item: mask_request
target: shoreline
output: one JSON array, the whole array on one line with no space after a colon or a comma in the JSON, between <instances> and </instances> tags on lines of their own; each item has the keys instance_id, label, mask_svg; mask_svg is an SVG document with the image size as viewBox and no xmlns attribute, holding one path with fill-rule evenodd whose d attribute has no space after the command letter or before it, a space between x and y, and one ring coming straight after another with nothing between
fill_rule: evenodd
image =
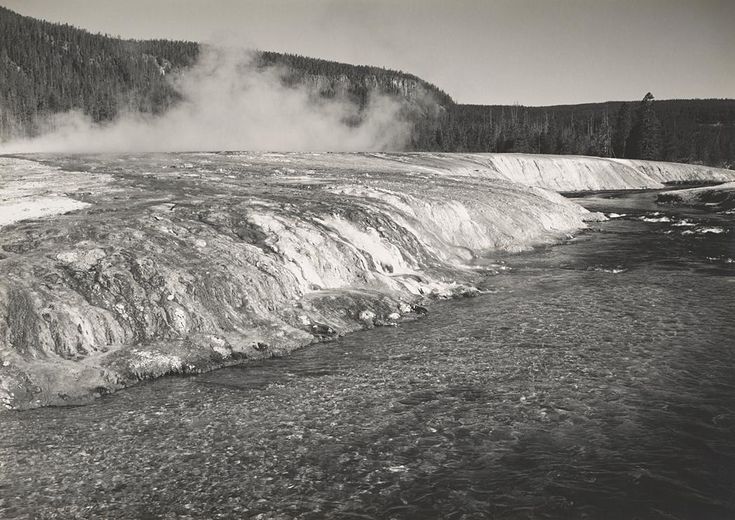
<instances>
[{"instance_id":1,"label":"shoreline","mask_svg":"<svg viewBox=\"0 0 735 520\"><path fill-rule=\"evenodd\" d=\"M539 168L539 157L494 157L469 154L238 154L150 154L122 156L47 156L28 159L2 159L6 201L60 194L86 206L76 211L8 225L1 239L0 280L0 339L0 399L7 409L76 404L166 374L197 373L287 353L310 344L378 325L390 325L415 317L415 309L429 299L462 296L476 292L473 280L482 275L475 260L557 243L602 217L551 191L517 182L537 178L526 170L497 173L491 161L526 161ZM581 170L567 172L569 180L555 179L552 185L582 181L584 185L608 181L584 177L600 163L610 169L610 161L572 159ZM560 158L549 158L550 167L560 172ZM481 271L493 272L492 262L482 262ZM633 185L651 181L647 172ZM634 175L626 164L624 176Z\"/></svg>"}]
</instances>

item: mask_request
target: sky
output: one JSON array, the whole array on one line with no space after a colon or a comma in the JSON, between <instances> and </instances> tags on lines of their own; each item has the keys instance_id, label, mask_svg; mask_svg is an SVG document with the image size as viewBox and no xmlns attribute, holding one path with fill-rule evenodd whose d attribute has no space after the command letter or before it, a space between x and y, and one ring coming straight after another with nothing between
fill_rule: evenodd
<instances>
[{"instance_id":1,"label":"sky","mask_svg":"<svg viewBox=\"0 0 735 520\"><path fill-rule=\"evenodd\" d=\"M24 15L75 25L92 31L132 38L169 38L238 45L257 49L287 52L357 64L375 65L410 72L437 85L460 103L544 105L641 99L648 90L658 99L687 98L735 98L735 0L162 0L0 0L0 4Z\"/></svg>"}]
</instances>

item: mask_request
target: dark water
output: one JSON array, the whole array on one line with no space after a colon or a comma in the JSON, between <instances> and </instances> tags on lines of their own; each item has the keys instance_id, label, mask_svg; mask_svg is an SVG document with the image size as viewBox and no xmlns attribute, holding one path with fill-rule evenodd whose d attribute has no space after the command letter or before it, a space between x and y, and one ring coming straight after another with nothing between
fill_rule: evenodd
<instances>
[{"instance_id":1,"label":"dark water","mask_svg":"<svg viewBox=\"0 0 735 520\"><path fill-rule=\"evenodd\" d=\"M316 519L320 518L473 519L490 518L735 519L735 329L735 232L732 215L654 207L652 193L613 198L584 198L585 206L629 215L599 225L566 245L502 259L513 269L487 280L485 296L434 305L427 319L393 328L377 329L304 350L288 358L186 378L169 378L113 395L85 407L39 410L2 416L0 435L0 518L201 518Z\"/></svg>"}]
</instances>

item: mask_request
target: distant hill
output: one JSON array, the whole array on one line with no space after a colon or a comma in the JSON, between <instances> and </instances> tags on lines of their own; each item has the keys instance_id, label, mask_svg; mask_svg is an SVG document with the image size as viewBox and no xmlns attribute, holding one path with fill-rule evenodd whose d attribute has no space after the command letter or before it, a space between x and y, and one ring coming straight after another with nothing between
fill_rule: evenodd
<instances>
[{"instance_id":1,"label":"distant hill","mask_svg":"<svg viewBox=\"0 0 735 520\"><path fill-rule=\"evenodd\" d=\"M373 90L405 100L402 118L411 123L412 133L409 145L411 150L446 151L552 153L667 160L731 167L735 164L735 100L680 100L654 101L652 97L640 102L617 102L543 107L467 105L455 103L447 92L411 74L377 67L359 66L287 54L260 52L256 62L263 67L279 65L288 71L283 81L288 84L310 84L322 97L344 96L362 108ZM113 121L123 109L159 115L181 99L168 77L194 64L200 52L199 43L162 40L134 41L96 34L67 25L51 23L23 16L0 6L0 142L13 137L39 135L49 114L78 109L98 122Z\"/></svg>"},{"instance_id":2,"label":"distant hill","mask_svg":"<svg viewBox=\"0 0 735 520\"><path fill-rule=\"evenodd\" d=\"M122 40L88 32L68 25L54 24L19 15L0 6L0 137L37 134L43 116L76 108L89 115L96 121L112 120L123 106L144 112L158 113L164 110L177 100L177 95L166 78L167 72L192 65L198 53L198 45L190 42Z\"/></svg>"},{"instance_id":3,"label":"distant hill","mask_svg":"<svg viewBox=\"0 0 735 520\"><path fill-rule=\"evenodd\" d=\"M0 140L15 136L33 136L42 131L42 121L50 114L76 109L88 114L95 122L111 121L124 109L156 114L163 112L180 98L166 76L194 64L200 51L200 44L183 41L151 40L146 41L126 40L89 32L72 26L51 23L20 15L0 6ZM323 96L328 97L340 91L359 106L365 104L369 92L374 89L386 94L411 99L414 110L404 115L416 119L434 112L429 105L452 104L451 98L435 86L411 74L375 67L357 66L287 54L260 52L256 58L259 66L283 65L289 72L283 81L293 83L312 83Z\"/></svg>"}]
</instances>

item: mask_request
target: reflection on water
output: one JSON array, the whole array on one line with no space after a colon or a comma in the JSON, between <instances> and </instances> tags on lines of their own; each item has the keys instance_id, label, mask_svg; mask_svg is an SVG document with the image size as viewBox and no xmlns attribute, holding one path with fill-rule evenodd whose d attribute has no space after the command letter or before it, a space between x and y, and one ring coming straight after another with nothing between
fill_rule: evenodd
<instances>
[{"instance_id":1,"label":"reflection on water","mask_svg":"<svg viewBox=\"0 0 735 520\"><path fill-rule=\"evenodd\" d=\"M621 197L583 199L591 209L624 214L561 246L492 260L505 262L511 269L486 281L482 297L436 304L426 319L394 328L376 329L300 351L293 356L186 378L169 378L125 391L80 408L39 410L2 416L0 439L0 518L414 518L586 518L735 519L735 272L732 216L653 207L650 193ZM723 233L684 234L685 230L721 226Z\"/></svg>"}]
</instances>

